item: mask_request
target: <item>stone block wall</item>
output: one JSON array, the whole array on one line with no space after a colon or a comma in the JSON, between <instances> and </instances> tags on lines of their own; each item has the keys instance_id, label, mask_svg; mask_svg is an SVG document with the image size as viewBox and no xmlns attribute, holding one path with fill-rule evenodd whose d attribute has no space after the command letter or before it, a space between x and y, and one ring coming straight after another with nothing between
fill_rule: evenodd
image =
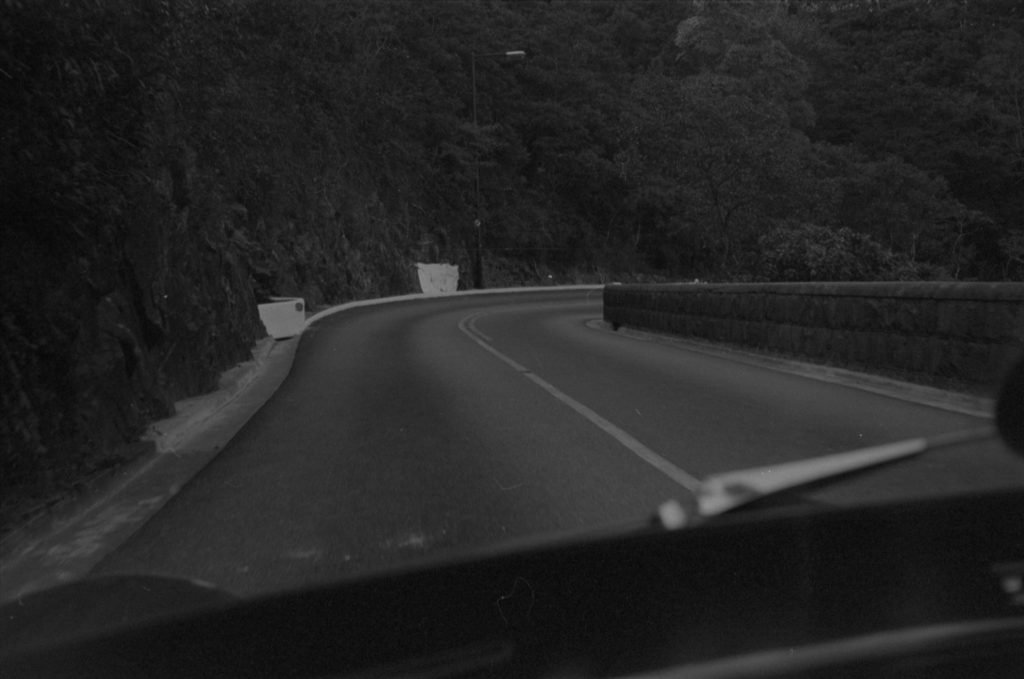
<instances>
[{"instance_id":1,"label":"stone block wall","mask_svg":"<svg viewBox=\"0 0 1024 679\"><path fill-rule=\"evenodd\" d=\"M928 379L948 379L979 385L996 386L1012 364L1024 351L1024 283L869 282L853 283L691 284L643 285L609 285L604 288L604 319L614 325L646 329L788 355L854 369L892 371Z\"/></svg>"}]
</instances>

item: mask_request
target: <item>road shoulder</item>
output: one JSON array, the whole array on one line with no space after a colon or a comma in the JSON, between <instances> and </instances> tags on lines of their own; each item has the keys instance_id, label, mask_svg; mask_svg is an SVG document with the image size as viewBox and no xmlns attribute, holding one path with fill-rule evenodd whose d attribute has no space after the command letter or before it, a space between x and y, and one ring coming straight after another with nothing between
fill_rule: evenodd
<instances>
[{"instance_id":1,"label":"road shoulder","mask_svg":"<svg viewBox=\"0 0 1024 679\"><path fill-rule=\"evenodd\" d=\"M899 380L881 375L860 372L823 364L802 361L786 357L756 352L714 343L622 326L615 331L611 324L603 320L596 319L587 323L592 329L612 333L640 341L656 342L707 355L784 372L812 379L846 386L906 401L961 414L990 418L994 410L994 399L973 394L943 389Z\"/></svg>"},{"instance_id":2,"label":"road shoulder","mask_svg":"<svg viewBox=\"0 0 1024 679\"><path fill-rule=\"evenodd\" d=\"M252 360L222 373L219 390L176 403L176 416L153 423L144 438L153 442L156 450L92 483L84 492L6 535L0 546L0 601L7 601L37 590L78 579L155 515L184 485L208 464L273 394L288 375L300 337L278 341L267 339L257 343Z\"/></svg>"}]
</instances>

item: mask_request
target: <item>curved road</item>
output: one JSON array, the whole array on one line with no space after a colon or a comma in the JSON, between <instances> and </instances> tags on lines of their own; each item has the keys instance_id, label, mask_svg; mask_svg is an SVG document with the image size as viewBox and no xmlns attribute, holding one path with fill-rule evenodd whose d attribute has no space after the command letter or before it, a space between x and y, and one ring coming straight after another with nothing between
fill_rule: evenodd
<instances>
[{"instance_id":1,"label":"curved road","mask_svg":"<svg viewBox=\"0 0 1024 679\"><path fill-rule=\"evenodd\" d=\"M712 473L824 454L895 440L979 426L984 421L855 389L692 351L681 345L629 337L602 327L600 290L438 298L351 309L315 323L302 338L289 376L272 398L218 456L127 542L102 561L92 572L161 572L203 579L243 595L330 580L420 558L540 534L594 528L647 516L665 499L684 496L697 480ZM1024 465L992 444L967 457L938 453L836 483L814 495L815 501L839 503L964 490L984 486L1024 486Z\"/></svg>"}]
</instances>

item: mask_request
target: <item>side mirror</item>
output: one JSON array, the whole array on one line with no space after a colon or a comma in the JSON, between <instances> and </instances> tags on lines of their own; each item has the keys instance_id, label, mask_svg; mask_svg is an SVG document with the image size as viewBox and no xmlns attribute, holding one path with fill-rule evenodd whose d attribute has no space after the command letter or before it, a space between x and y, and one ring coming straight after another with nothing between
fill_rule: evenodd
<instances>
[{"instance_id":1,"label":"side mirror","mask_svg":"<svg viewBox=\"0 0 1024 679\"><path fill-rule=\"evenodd\" d=\"M1024 355L1010 372L1002 387L996 407L996 424L1001 437L1006 444L1019 453L1024 454Z\"/></svg>"}]
</instances>

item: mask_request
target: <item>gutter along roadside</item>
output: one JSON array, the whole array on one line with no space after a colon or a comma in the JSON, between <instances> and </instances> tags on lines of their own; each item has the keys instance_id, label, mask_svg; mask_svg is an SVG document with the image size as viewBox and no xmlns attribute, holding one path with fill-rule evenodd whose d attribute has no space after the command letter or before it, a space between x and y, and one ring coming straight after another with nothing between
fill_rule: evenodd
<instances>
[{"instance_id":1,"label":"gutter along roadside","mask_svg":"<svg viewBox=\"0 0 1024 679\"><path fill-rule=\"evenodd\" d=\"M81 577L165 505L186 482L202 470L273 394L289 372L299 337L283 341L260 340L253 351L254 359L222 373L219 390L175 403L177 415L151 424L143 439L153 443L153 451L128 464L91 479L76 495L60 502L12 530L0 542L0 602Z\"/></svg>"}]
</instances>

